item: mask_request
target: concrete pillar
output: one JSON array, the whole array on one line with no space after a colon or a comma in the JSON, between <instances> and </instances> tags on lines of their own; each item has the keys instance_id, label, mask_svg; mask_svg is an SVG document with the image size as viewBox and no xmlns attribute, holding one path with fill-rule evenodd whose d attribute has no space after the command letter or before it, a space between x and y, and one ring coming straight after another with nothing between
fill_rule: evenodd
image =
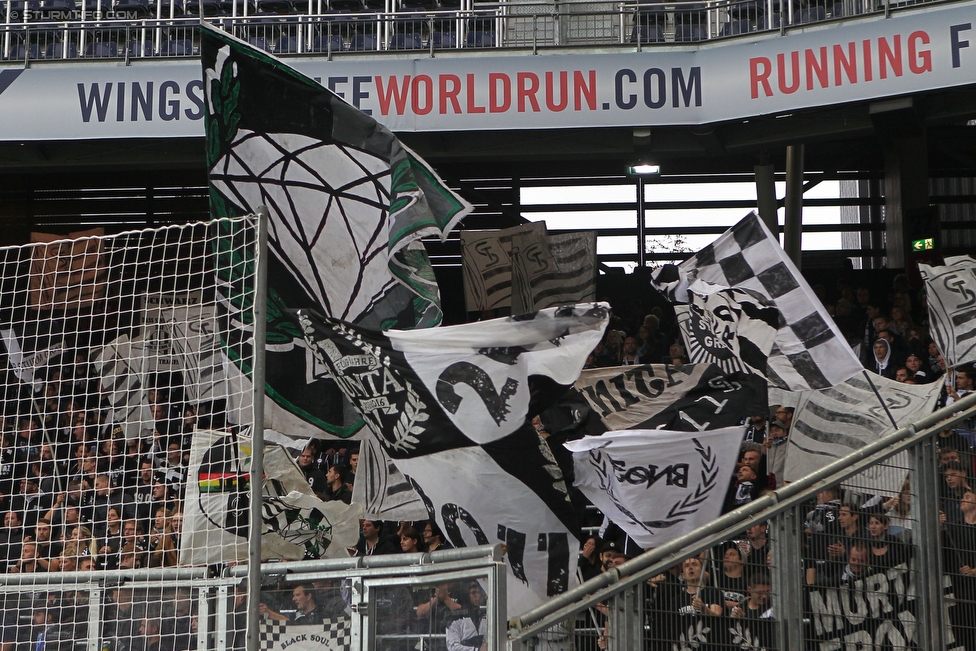
<instances>
[{"instance_id":1,"label":"concrete pillar","mask_svg":"<svg viewBox=\"0 0 976 651\"><path fill-rule=\"evenodd\" d=\"M778 234L777 203L775 185L774 166L770 164L762 164L754 166L757 194L757 200L760 217L772 233Z\"/></svg>"},{"instance_id":2,"label":"concrete pillar","mask_svg":"<svg viewBox=\"0 0 976 651\"><path fill-rule=\"evenodd\" d=\"M928 167L927 137L923 133L891 140L885 152L885 225L887 268L892 269L905 267L908 250L914 229L913 220L929 214Z\"/></svg>"},{"instance_id":3,"label":"concrete pillar","mask_svg":"<svg viewBox=\"0 0 976 651\"><path fill-rule=\"evenodd\" d=\"M789 145L787 149L786 174L786 187L784 233L784 250L794 263L798 269L801 268L802 222L803 173L804 167L804 145Z\"/></svg>"}]
</instances>

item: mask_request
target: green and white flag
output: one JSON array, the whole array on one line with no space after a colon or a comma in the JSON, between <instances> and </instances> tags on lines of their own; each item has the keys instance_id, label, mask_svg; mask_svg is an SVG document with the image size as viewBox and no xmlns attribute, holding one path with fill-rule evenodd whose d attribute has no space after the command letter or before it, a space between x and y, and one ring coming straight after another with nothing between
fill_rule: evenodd
<instances>
[{"instance_id":1,"label":"green and white flag","mask_svg":"<svg viewBox=\"0 0 976 651\"><path fill-rule=\"evenodd\" d=\"M266 427L295 436L353 436L361 426L361 420L343 408L341 393L307 351L295 326L282 317L285 309L312 308L329 316L370 327L404 329L437 325L441 320L440 298L433 271L420 239L434 234L442 238L473 208L445 185L428 165L398 141L390 131L313 80L261 50L205 24L201 28L201 52L207 108L205 121L212 217L249 214L266 205L270 215ZM247 359L251 305L234 299L240 277L230 273L224 280L229 317L242 323L242 341L226 343L232 359L245 380L250 374L237 357ZM218 247L217 255L228 255L232 247ZM242 233L225 232L226 238L247 237ZM243 268L254 260L233 260Z\"/></svg>"}]
</instances>

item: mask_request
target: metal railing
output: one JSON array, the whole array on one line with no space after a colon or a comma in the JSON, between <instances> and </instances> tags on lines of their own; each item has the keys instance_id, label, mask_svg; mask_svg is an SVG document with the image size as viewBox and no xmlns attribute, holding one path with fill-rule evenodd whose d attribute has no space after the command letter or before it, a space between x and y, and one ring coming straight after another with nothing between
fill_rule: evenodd
<instances>
[{"instance_id":1,"label":"metal railing","mask_svg":"<svg viewBox=\"0 0 976 651\"><path fill-rule=\"evenodd\" d=\"M331 9L326 1L261 0L258 6L245 1L204 2L204 15L221 27L276 55L327 55L348 52L427 52L505 48L540 48L626 45L638 49L660 43L688 43L769 31L778 31L815 22L878 13L939 0L792 0L718 0L713 2L652 0L633 3L588 2L460 4L449 9L438 5L404 7L396 11L354 11ZM2 38L0 60L30 61L115 58L191 57L199 54L197 2L132 0L43 0L0 0Z\"/></svg>"},{"instance_id":2,"label":"metal railing","mask_svg":"<svg viewBox=\"0 0 976 651\"><path fill-rule=\"evenodd\" d=\"M956 426L976 417L976 395L966 396L956 403L875 442L805 478L763 496L699 530L628 561L510 622L509 648L546 648L554 637L573 638L577 648L597 649L680 648L702 646L760 649L842 648L846 644L862 643L930 649L969 648L976 636L970 555L976 554L976 544L958 510L976 513L976 498L965 484L954 490L948 477L953 473L972 475L972 451L959 449ZM846 538L831 539L837 528L818 529L821 516L836 517L845 509L871 524ZM726 599L718 616L692 605L693 596L715 595L716 585ZM702 589L685 589L696 582L693 557L703 566ZM891 534L874 536L882 521ZM729 588L736 573L741 578L735 591ZM959 466L952 464L953 454L963 457ZM727 599L737 591L746 601ZM884 514L890 506L900 515Z\"/></svg>"},{"instance_id":3,"label":"metal railing","mask_svg":"<svg viewBox=\"0 0 976 651\"><path fill-rule=\"evenodd\" d=\"M261 589L253 593L263 607L258 627L259 649L270 651L287 635L330 636L332 644L324 648L362 649L413 648L422 641L429 650L449 637L452 618L437 615L439 605L448 602L470 612L467 593L475 588L485 595L479 607L485 621L484 639L490 649L500 648L505 637L506 587L501 545L436 552L261 565ZM50 648L92 651L123 651L149 647L153 637L159 636L162 649L227 651L244 649L247 565L233 567L222 576L208 577L206 568L169 568L126 571L0 574L0 600L5 643L19 643L18 648ZM306 620L299 617L293 594L298 588L313 593L315 609Z\"/></svg>"}]
</instances>

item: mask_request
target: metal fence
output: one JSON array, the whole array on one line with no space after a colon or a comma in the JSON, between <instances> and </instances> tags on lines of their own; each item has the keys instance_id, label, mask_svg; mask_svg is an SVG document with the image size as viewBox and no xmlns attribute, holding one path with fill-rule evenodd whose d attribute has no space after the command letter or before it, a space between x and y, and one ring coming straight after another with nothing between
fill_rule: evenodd
<instances>
[{"instance_id":1,"label":"metal fence","mask_svg":"<svg viewBox=\"0 0 976 651\"><path fill-rule=\"evenodd\" d=\"M582 650L695 649L973 649L976 642L976 558L976 497L970 488L973 469L971 424L976 412L976 395L971 395L942 410L808 476L724 516L703 529L609 569L594 579L511 622L510 649L571 648Z\"/></svg>"},{"instance_id":2,"label":"metal fence","mask_svg":"<svg viewBox=\"0 0 976 651\"><path fill-rule=\"evenodd\" d=\"M477 616L485 621L483 638L489 649L498 649L505 635L505 572L500 545L422 554L263 565L261 589L254 592L263 612L258 624L259 648L265 651L291 646L290 641L310 641L309 647L299 643L294 648L343 649L447 649L447 639L454 634L449 623L472 612L472 593L478 590ZM0 602L3 606L2 633L5 648L87 651L137 651L145 649L239 651L244 650L247 586L245 566L240 573L208 578L206 569L172 568L106 572L64 572L39 575L0 574ZM297 616L310 596L315 607L305 619Z\"/></svg>"},{"instance_id":3,"label":"metal fence","mask_svg":"<svg viewBox=\"0 0 976 651\"><path fill-rule=\"evenodd\" d=\"M938 0L798 0L788 3L777 0L720 0L715 2L644 0L636 3L552 2L469 4L406 4L395 11L338 9L340 2L264 0L258 3L208 0L183 4L178 0L83 0L0 0L0 60L20 62L118 58L129 60L162 57L190 57L199 55L199 7L209 20L257 46L277 55L331 55L344 52L399 51L426 52L430 57L443 50L481 50L513 47L534 49L573 46L624 46L640 48L665 43L695 42L791 28L816 22L881 13Z\"/></svg>"}]
</instances>

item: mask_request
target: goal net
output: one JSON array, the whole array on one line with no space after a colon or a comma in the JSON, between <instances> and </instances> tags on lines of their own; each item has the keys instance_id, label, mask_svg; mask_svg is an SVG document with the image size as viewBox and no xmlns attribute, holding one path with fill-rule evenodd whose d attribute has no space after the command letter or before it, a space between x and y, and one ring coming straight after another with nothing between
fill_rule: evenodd
<instances>
[{"instance_id":1,"label":"goal net","mask_svg":"<svg viewBox=\"0 0 976 651\"><path fill-rule=\"evenodd\" d=\"M31 244L0 249L0 306L2 433L0 437L0 572L6 574L0 590L0 635L4 650L53 648L116 651L157 648L163 651L215 648L244 648L245 586L220 578L222 566L246 560L250 387L246 374L251 367L250 316L254 299L256 218L247 217L106 235L94 230L65 237L34 233Z\"/></svg>"}]
</instances>

